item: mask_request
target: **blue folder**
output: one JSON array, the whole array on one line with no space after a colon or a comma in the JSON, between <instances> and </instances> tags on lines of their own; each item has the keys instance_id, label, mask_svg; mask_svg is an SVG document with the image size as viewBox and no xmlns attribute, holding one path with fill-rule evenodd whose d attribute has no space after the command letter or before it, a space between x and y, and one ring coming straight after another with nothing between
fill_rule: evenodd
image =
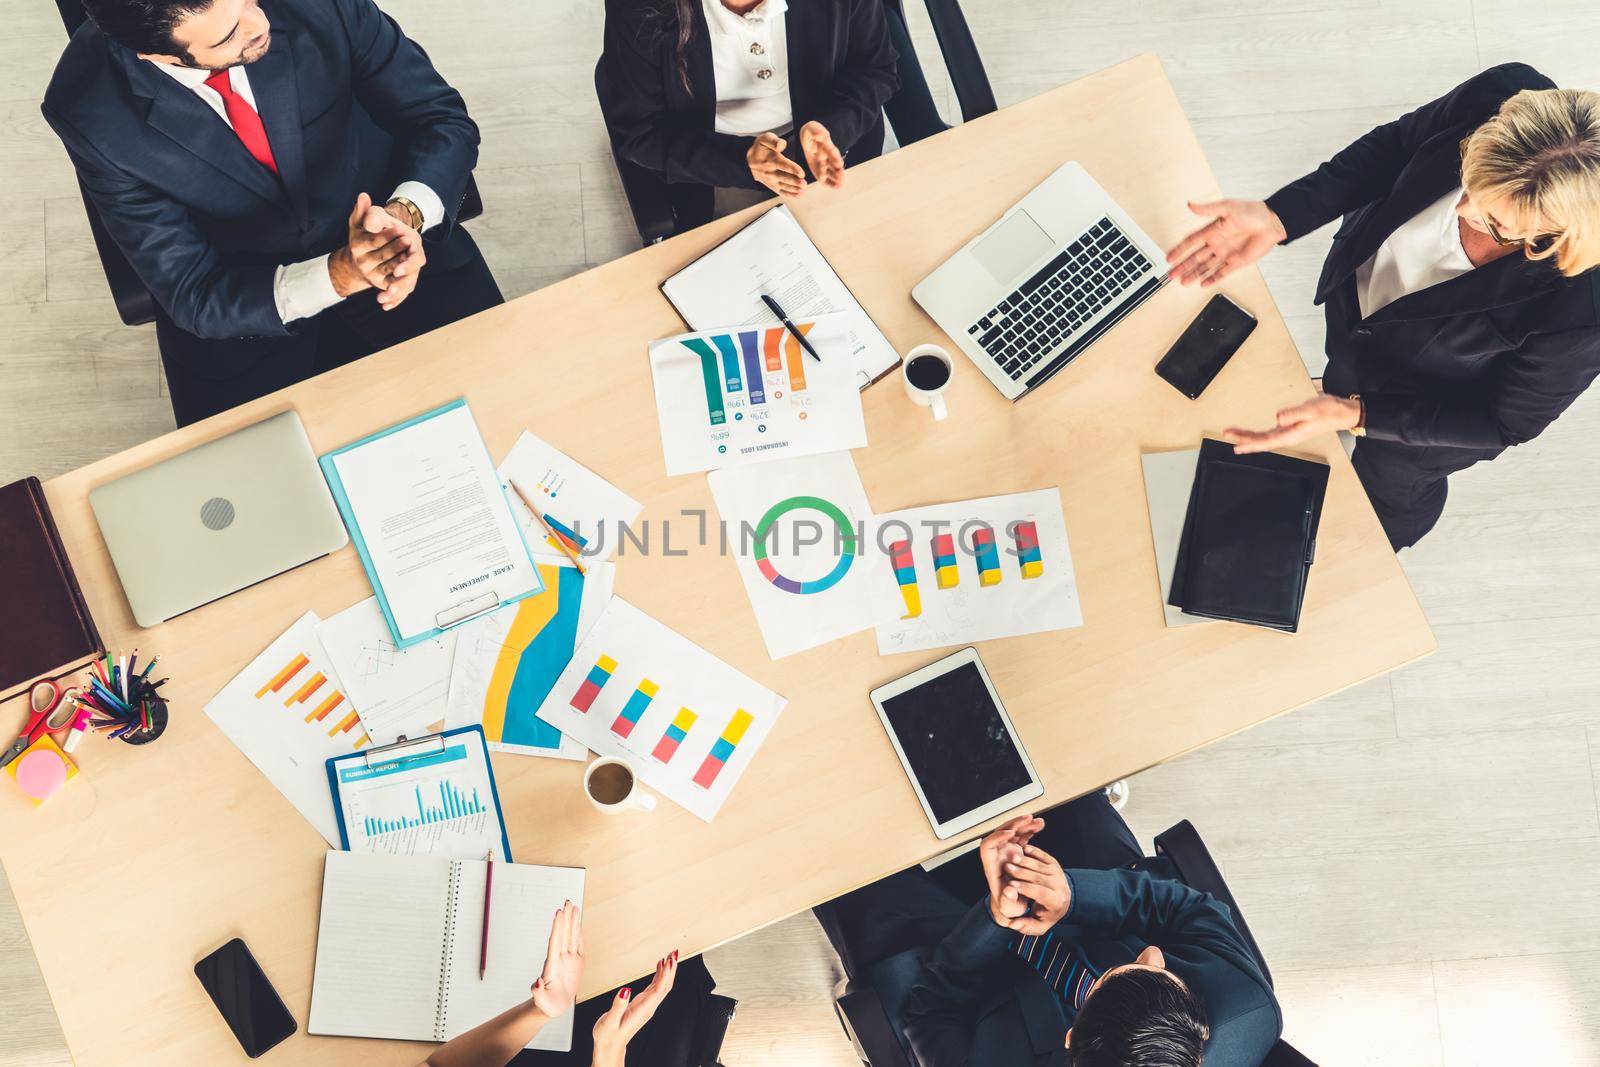
<instances>
[{"instance_id":1,"label":"blue folder","mask_svg":"<svg viewBox=\"0 0 1600 1067\"><path fill-rule=\"evenodd\" d=\"M442 634L444 630L458 625L543 590L543 583L529 553L520 522L514 522L535 584L530 589L449 624L410 636L400 635L394 616L334 461L336 457L466 405L464 397L453 401L321 455L319 463L345 525L378 600L381 611L398 648L405 648ZM485 445L484 459L493 467ZM500 491L507 492L503 483Z\"/></svg>"}]
</instances>

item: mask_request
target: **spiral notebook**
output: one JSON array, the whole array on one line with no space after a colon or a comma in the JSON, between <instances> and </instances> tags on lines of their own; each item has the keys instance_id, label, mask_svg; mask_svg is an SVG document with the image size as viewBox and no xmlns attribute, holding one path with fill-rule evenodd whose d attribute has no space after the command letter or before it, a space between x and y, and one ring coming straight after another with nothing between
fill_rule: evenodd
<instances>
[{"instance_id":1,"label":"spiral notebook","mask_svg":"<svg viewBox=\"0 0 1600 1067\"><path fill-rule=\"evenodd\" d=\"M568 899L581 905L585 874L581 868L495 863L487 967L480 980L479 963L486 862L342 852L327 853L308 1032L312 1034L443 1042L524 1001L542 970L554 912ZM527 1049L570 1051L572 1038L572 1010L545 1025Z\"/></svg>"}]
</instances>

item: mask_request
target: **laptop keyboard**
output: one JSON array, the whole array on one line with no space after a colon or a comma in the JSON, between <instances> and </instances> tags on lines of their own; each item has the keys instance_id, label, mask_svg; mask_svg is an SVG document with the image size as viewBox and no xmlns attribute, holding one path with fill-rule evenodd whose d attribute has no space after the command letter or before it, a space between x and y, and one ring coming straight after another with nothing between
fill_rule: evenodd
<instances>
[{"instance_id":1,"label":"laptop keyboard","mask_svg":"<svg viewBox=\"0 0 1600 1067\"><path fill-rule=\"evenodd\" d=\"M1107 217L1102 219L967 329L970 336L1015 381L1023 378L1097 314L1141 282L1154 265Z\"/></svg>"}]
</instances>

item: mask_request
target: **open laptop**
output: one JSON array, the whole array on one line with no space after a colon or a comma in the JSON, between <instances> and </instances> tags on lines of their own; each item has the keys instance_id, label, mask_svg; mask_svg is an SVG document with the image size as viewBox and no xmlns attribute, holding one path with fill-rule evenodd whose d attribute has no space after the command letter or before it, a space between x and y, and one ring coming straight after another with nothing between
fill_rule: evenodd
<instances>
[{"instance_id":1,"label":"open laptop","mask_svg":"<svg viewBox=\"0 0 1600 1067\"><path fill-rule=\"evenodd\" d=\"M289 410L91 490L88 498L138 624L149 627L329 553L347 544L347 534L298 414Z\"/></svg>"},{"instance_id":2,"label":"open laptop","mask_svg":"<svg viewBox=\"0 0 1600 1067\"><path fill-rule=\"evenodd\" d=\"M1069 161L914 288L913 297L1004 395L1014 400L1046 381L1164 284L1168 276L1163 252L1079 165Z\"/></svg>"}]
</instances>

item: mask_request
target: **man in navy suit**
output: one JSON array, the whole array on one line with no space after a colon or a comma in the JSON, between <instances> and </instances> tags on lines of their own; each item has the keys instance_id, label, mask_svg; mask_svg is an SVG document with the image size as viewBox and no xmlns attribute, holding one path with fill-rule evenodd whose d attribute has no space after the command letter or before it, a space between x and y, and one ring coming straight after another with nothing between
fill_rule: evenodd
<instances>
[{"instance_id":1,"label":"man in navy suit","mask_svg":"<svg viewBox=\"0 0 1600 1067\"><path fill-rule=\"evenodd\" d=\"M101 219L157 302L157 334L178 423L186 424L502 302L500 291L474 242L455 222L477 154L479 134L459 94L442 79L422 50L368 0L83 0L90 19L73 36L45 93L43 113L64 144Z\"/></svg>"},{"instance_id":2,"label":"man in navy suit","mask_svg":"<svg viewBox=\"0 0 1600 1067\"><path fill-rule=\"evenodd\" d=\"M867 974L911 1063L925 1067L1258 1067L1280 1037L1281 1017L1272 988L1225 905L1171 877L1163 859L1145 859L1132 832L1099 790L1037 817L1026 815L1010 820L985 837L976 857L962 856L933 874L914 866L826 905L850 959L849 972Z\"/></svg>"}]
</instances>

